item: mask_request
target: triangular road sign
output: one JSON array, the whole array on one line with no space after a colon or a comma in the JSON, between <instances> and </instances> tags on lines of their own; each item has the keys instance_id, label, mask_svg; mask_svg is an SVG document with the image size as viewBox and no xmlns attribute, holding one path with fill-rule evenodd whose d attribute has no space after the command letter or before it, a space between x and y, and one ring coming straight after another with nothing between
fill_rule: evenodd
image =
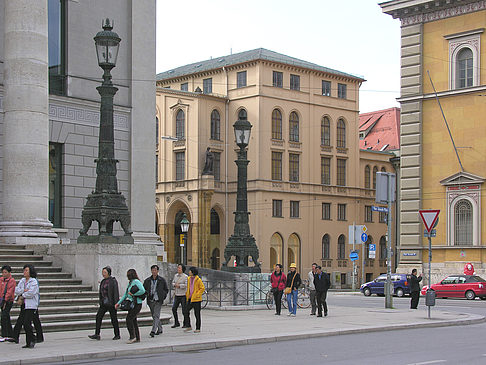
<instances>
[{"instance_id":1,"label":"triangular road sign","mask_svg":"<svg viewBox=\"0 0 486 365\"><path fill-rule=\"evenodd\" d=\"M419 210L419 213L424 225L427 232L430 233L437 221L440 211L441 210Z\"/></svg>"}]
</instances>

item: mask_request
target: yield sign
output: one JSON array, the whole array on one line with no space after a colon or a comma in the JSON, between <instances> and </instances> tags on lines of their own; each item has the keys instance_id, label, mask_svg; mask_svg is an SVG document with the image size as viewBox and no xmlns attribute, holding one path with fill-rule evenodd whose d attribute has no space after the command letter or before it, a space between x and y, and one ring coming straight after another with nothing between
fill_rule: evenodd
<instances>
[{"instance_id":1,"label":"yield sign","mask_svg":"<svg viewBox=\"0 0 486 365\"><path fill-rule=\"evenodd\" d=\"M434 227L438 219L439 214L441 210L419 210L419 213L424 225L427 232L430 233L431 231Z\"/></svg>"}]
</instances>

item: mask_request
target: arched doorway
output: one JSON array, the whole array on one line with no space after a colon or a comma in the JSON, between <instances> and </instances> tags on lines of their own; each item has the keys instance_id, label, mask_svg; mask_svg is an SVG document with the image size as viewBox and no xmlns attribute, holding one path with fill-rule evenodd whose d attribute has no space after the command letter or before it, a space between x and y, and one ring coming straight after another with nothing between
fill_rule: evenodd
<instances>
[{"instance_id":1,"label":"arched doorway","mask_svg":"<svg viewBox=\"0 0 486 365\"><path fill-rule=\"evenodd\" d=\"M289 268L291 263L295 263L297 266L297 268L300 272L300 240L299 236L295 233L294 233L290 235L288 242L288 249L287 264L288 264L287 268Z\"/></svg>"},{"instance_id":2,"label":"arched doorway","mask_svg":"<svg viewBox=\"0 0 486 365\"><path fill-rule=\"evenodd\" d=\"M273 271L275 264L279 263L283 264L282 259L283 259L282 255L283 245L283 240L282 236L278 233L274 233L271 238L270 245L270 256L269 269Z\"/></svg>"},{"instance_id":3,"label":"arched doorway","mask_svg":"<svg viewBox=\"0 0 486 365\"><path fill-rule=\"evenodd\" d=\"M183 217L184 211L180 210L176 213L175 217L174 226L174 263L182 263L183 261L180 238L182 234L181 225L181 221ZM185 252L184 254L186 257L186 263L187 261L187 248L188 247L184 247ZM187 246L187 242L186 241L186 246Z\"/></svg>"},{"instance_id":4,"label":"arched doorway","mask_svg":"<svg viewBox=\"0 0 486 365\"><path fill-rule=\"evenodd\" d=\"M212 251L211 258L210 256L211 265L211 269L216 270L218 270L220 267L220 252L219 248L214 248Z\"/></svg>"},{"instance_id":5,"label":"arched doorway","mask_svg":"<svg viewBox=\"0 0 486 365\"><path fill-rule=\"evenodd\" d=\"M211 252L210 263L212 269L216 270L220 268L220 249L221 229L220 218L219 214L216 209L212 208L210 212L210 233L209 252Z\"/></svg>"}]
</instances>

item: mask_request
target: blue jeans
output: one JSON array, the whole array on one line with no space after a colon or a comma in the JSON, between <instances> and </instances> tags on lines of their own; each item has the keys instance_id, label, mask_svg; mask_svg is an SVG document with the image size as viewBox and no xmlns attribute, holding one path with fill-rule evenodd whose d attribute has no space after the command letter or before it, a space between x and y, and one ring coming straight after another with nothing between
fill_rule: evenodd
<instances>
[{"instance_id":1,"label":"blue jeans","mask_svg":"<svg viewBox=\"0 0 486 365\"><path fill-rule=\"evenodd\" d=\"M297 305L298 294L298 290L293 290L291 293L287 294L287 301L288 305L289 313L296 315Z\"/></svg>"}]
</instances>

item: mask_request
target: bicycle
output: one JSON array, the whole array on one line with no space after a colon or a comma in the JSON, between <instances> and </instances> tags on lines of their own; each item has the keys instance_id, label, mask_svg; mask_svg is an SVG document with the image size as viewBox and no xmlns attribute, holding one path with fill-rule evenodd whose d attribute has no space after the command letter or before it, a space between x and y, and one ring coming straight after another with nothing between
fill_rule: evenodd
<instances>
[{"instance_id":1,"label":"bicycle","mask_svg":"<svg viewBox=\"0 0 486 365\"><path fill-rule=\"evenodd\" d=\"M201 309L207 308L205 307L208 305L209 299L207 290L205 290L202 295Z\"/></svg>"},{"instance_id":2,"label":"bicycle","mask_svg":"<svg viewBox=\"0 0 486 365\"><path fill-rule=\"evenodd\" d=\"M302 309L306 309L311 306L310 297L310 289L305 285L298 289L297 306ZM274 299L273 294L270 289L266 295L266 304L268 309L274 309ZM287 303L286 296L284 293L282 296L282 307L286 309L288 308Z\"/></svg>"}]
</instances>

